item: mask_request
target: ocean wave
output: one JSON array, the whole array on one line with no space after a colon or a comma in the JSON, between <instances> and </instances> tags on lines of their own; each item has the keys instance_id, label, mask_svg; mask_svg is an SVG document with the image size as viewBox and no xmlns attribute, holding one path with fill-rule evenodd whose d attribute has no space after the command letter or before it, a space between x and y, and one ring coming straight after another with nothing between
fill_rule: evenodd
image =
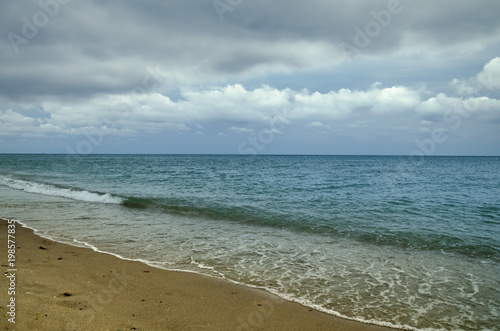
<instances>
[{"instance_id":1,"label":"ocean wave","mask_svg":"<svg viewBox=\"0 0 500 331\"><path fill-rule=\"evenodd\" d=\"M399 247L404 249L442 251L452 254L462 254L469 257L490 259L496 261L500 260L500 248L496 243L485 238L464 237L453 234L434 233L430 230L421 229L417 231L413 228L406 229L397 227L382 229L372 225L369 217L362 223L357 224L341 217L333 218L314 218L298 214L293 215L274 212L270 210L247 206L234 206L226 204L208 204L204 201L190 201L186 199L168 199L156 197L124 197L122 204L125 207L140 210L146 210L191 218L195 218L237 223L252 226L281 229L285 229L298 233L308 233L324 236L341 237L370 245L392 247Z\"/></svg>"},{"instance_id":2,"label":"ocean wave","mask_svg":"<svg viewBox=\"0 0 500 331\"><path fill-rule=\"evenodd\" d=\"M20 179L17 179L5 176L0 176L0 184L16 189L31 193L41 194L51 196L55 196L67 198L80 201L110 204L120 204L124 201L119 197L115 197L108 193L89 192L89 191L70 188L63 188L48 184L32 182Z\"/></svg>"}]
</instances>

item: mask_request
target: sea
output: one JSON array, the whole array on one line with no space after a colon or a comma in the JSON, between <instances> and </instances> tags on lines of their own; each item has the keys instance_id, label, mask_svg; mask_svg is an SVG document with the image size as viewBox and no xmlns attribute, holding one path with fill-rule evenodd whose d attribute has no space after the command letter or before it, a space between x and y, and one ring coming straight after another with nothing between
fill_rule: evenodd
<instances>
[{"instance_id":1,"label":"sea","mask_svg":"<svg viewBox=\"0 0 500 331\"><path fill-rule=\"evenodd\" d=\"M500 330L500 157L431 156L427 157L387 156L241 155L83 155L1 154L0 159L0 217L17 220L42 236L73 245L88 247L127 259L138 260L158 268L194 272L269 291L283 298L335 315L364 322L413 330Z\"/></svg>"}]
</instances>

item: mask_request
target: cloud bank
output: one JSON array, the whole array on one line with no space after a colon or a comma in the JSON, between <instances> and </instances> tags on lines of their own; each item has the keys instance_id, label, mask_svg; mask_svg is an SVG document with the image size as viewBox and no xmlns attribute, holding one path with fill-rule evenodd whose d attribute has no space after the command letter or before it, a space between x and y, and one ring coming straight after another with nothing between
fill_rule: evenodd
<instances>
[{"instance_id":1,"label":"cloud bank","mask_svg":"<svg viewBox=\"0 0 500 331\"><path fill-rule=\"evenodd\" d=\"M442 153L470 153L477 149L467 148L460 152L460 142L468 139L484 146L484 154L498 154L500 122L500 60L497 56L500 42L499 1L457 3L453 1L312 1L255 1L225 2L228 7L217 7L216 1L129 1L87 2L43 0L35 3L4 2L0 4L2 41L0 45L0 152L25 151L67 152L66 146L89 135L102 136L101 152L125 151L133 140L137 146L129 152L140 152L145 144L150 152L170 152L154 144L154 139L179 140L187 152L215 152L234 153L247 136L270 128L276 118L282 119L283 128L274 131L276 139L266 152L290 152L347 153L349 148L334 149L338 142L351 143L352 153L385 153L404 154L413 148L414 142L438 128L445 128L456 137ZM199 135L206 138L200 145Z\"/></svg>"}]
</instances>

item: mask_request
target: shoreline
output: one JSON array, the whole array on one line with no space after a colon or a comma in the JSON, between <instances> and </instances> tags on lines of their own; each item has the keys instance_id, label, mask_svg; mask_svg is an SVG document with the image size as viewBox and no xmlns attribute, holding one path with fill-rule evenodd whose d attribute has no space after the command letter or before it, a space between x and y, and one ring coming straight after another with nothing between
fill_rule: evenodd
<instances>
[{"instance_id":1,"label":"shoreline","mask_svg":"<svg viewBox=\"0 0 500 331\"><path fill-rule=\"evenodd\" d=\"M15 222L15 303L15 324L9 322L7 301L0 303L2 318L0 325L6 330L86 330L90 329L131 330L336 330L395 330L387 327L355 321L335 316L279 297L266 291L195 273L160 269L141 262L122 258L112 254L53 241L35 234L34 230ZM1 264L5 273L9 267L7 263L7 220L0 219L0 253ZM7 292L10 279L2 277L0 291Z\"/></svg>"}]
</instances>

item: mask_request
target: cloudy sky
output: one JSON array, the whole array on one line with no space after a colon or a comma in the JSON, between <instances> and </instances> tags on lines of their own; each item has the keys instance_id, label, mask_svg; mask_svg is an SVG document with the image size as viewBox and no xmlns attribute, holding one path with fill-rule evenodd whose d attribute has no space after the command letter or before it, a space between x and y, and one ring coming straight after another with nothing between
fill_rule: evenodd
<instances>
[{"instance_id":1,"label":"cloudy sky","mask_svg":"<svg viewBox=\"0 0 500 331\"><path fill-rule=\"evenodd\" d=\"M424 0L337 1L333 0L206 0L86 1L56 0L26 1L2 0L0 8L0 152L91 153L369 154L424 155L500 155L500 1Z\"/></svg>"}]
</instances>

